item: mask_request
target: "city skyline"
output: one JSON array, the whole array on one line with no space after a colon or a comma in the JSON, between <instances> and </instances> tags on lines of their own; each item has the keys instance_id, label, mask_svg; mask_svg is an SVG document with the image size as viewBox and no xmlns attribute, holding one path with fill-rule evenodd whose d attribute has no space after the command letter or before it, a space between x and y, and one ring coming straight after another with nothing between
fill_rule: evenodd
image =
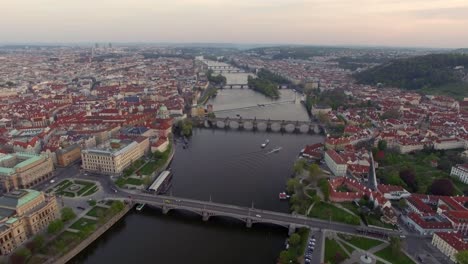
<instances>
[{"instance_id":1,"label":"city skyline","mask_svg":"<svg viewBox=\"0 0 468 264\"><path fill-rule=\"evenodd\" d=\"M462 48L468 46L468 34L463 34L468 26L468 5L465 1L455 0L444 1L436 0L424 1L418 0L404 1L362 0L350 2L341 0L326 1L320 0L293 0L287 1L241 0L234 3L224 1L202 0L179 0L168 2L143 0L133 3L127 0L107 1L66 1L47 0L43 1L11 1L4 4L4 14L0 19L1 43L88 43L101 42L124 43L226 43L328 45L385 46L400 46L448 48Z\"/></svg>"}]
</instances>

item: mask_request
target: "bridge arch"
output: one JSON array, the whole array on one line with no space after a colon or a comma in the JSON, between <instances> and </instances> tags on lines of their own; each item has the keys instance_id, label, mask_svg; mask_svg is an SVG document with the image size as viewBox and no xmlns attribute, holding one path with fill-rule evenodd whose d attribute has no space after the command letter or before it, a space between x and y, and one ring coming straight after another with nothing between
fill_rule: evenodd
<instances>
[{"instance_id":1,"label":"bridge arch","mask_svg":"<svg viewBox=\"0 0 468 264\"><path fill-rule=\"evenodd\" d=\"M285 131L289 133L293 133L295 131L296 127L296 126L297 125L293 124L290 123L285 126Z\"/></svg>"}]
</instances>

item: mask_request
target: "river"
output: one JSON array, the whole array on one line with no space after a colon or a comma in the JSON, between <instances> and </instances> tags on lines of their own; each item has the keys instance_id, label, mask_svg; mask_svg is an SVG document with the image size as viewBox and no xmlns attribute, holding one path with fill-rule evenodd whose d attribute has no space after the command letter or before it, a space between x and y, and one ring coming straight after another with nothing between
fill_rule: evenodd
<instances>
[{"instance_id":1,"label":"river","mask_svg":"<svg viewBox=\"0 0 468 264\"><path fill-rule=\"evenodd\" d=\"M212 201L286 212L288 208L287 201L278 201L278 193L284 190L286 179L291 175L293 162L304 145L322 141L323 137L315 135L289 134L227 130L195 129L187 149L183 149L180 143L175 143L176 153L171 167L174 173L171 192L176 196L206 200L212 199ZM159 210L146 207L143 211L138 213L133 211L113 227L108 232L73 259L72 263L190 263L243 263L262 264L275 263L279 253L284 247L284 242L287 237L287 229L268 225L255 224L251 229L246 228L244 223L231 219L214 216L204 223L199 216L188 212L172 211L167 215L163 215ZM280 145L283 149L277 153L267 154L268 150ZM261 149L260 145L268 138L271 142L266 149ZM248 90L236 90L249 98Z\"/></svg>"}]
</instances>

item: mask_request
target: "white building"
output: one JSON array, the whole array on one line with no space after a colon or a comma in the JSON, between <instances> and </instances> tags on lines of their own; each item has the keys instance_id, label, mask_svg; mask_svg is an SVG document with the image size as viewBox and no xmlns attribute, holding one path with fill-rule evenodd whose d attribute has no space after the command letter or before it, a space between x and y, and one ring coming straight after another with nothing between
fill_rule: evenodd
<instances>
[{"instance_id":1,"label":"white building","mask_svg":"<svg viewBox=\"0 0 468 264\"><path fill-rule=\"evenodd\" d=\"M149 139L144 137L138 137L135 141L111 140L110 146L107 148L92 149L82 150L81 154L82 158L83 168L84 170L94 172L106 174L119 175L131 164L142 157L146 153L149 151Z\"/></svg>"},{"instance_id":2,"label":"white building","mask_svg":"<svg viewBox=\"0 0 468 264\"><path fill-rule=\"evenodd\" d=\"M443 254L450 258L453 262L457 262L455 256L459 251L468 250L468 244L462 235L458 233L454 232L436 232L433 236L432 243L436 248L440 250Z\"/></svg>"},{"instance_id":3,"label":"white building","mask_svg":"<svg viewBox=\"0 0 468 264\"><path fill-rule=\"evenodd\" d=\"M451 174L449 175L458 177L463 183L468 184L468 164L459 164L457 165L452 167Z\"/></svg>"},{"instance_id":4,"label":"white building","mask_svg":"<svg viewBox=\"0 0 468 264\"><path fill-rule=\"evenodd\" d=\"M464 141L457 138L450 138L446 139L440 139L435 141L434 144L434 149L438 150L453 149L461 149L465 148L465 143Z\"/></svg>"},{"instance_id":5,"label":"white building","mask_svg":"<svg viewBox=\"0 0 468 264\"><path fill-rule=\"evenodd\" d=\"M335 176L345 176L346 174L347 169L347 165L344 159L334 150L329 150L325 152L325 157L324 159L328 167Z\"/></svg>"}]
</instances>

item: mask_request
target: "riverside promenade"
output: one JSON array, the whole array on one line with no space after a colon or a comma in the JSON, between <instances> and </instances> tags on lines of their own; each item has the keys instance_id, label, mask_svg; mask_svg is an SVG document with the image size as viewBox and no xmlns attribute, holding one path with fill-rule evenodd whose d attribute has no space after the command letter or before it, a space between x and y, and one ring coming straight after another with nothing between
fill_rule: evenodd
<instances>
[{"instance_id":1,"label":"riverside promenade","mask_svg":"<svg viewBox=\"0 0 468 264\"><path fill-rule=\"evenodd\" d=\"M116 215L111 218L108 222L101 226L87 238L70 251L64 255L58 258L52 258L47 261L46 264L64 264L71 260L71 259L77 255L88 246L97 239L109 229L117 222L128 213L131 208L133 208L133 204L131 203L125 206L123 210Z\"/></svg>"}]
</instances>

